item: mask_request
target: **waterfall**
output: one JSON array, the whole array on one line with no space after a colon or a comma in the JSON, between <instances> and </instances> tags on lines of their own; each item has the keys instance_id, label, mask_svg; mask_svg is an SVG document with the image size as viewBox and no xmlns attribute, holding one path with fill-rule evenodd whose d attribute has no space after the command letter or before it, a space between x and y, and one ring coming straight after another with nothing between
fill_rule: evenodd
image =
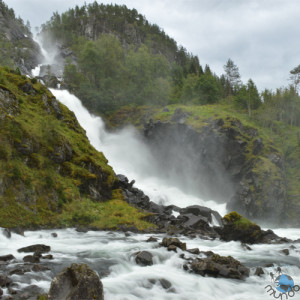
<instances>
[{"instance_id":1,"label":"waterfall","mask_svg":"<svg viewBox=\"0 0 300 300\"><path fill-rule=\"evenodd\" d=\"M212 200L206 201L194 195L186 193L176 186L176 184L166 178L161 177L162 170L159 165L155 162L155 158L141 137L138 131L132 127L127 127L114 133L110 133L105 130L105 124L101 118L91 115L76 96L73 95L66 90L62 90L50 89L57 99L75 113L80 124L84 128L91 143L97 150L102 151L117 174L120 173L126 175L130 180L136 180L136 187L141 189L149 196L151 200L157 203L167 205L173 204L181 207L185 207L189 205L199 205L206 206L218 211L223 216L226 212L226 203L220 204Z\"/></svg>"}]
</instances>

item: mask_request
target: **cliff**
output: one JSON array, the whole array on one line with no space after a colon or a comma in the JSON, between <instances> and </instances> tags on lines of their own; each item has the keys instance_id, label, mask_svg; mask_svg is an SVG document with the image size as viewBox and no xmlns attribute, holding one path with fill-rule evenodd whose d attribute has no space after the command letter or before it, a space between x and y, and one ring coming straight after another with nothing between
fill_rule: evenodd
<instances>
[{"instance_id":1,"label":"cliff","mask_svg":"<svg viewBox=\"0 0 300 300\"><path fill-rule=\"evenodd\" d=\"M29 79L5 68L0 68L0 205L0 227L11 227L20 226L24 227L88 225L98 228L117 228L119 224L134 226L143 229L151 225L139 219L145 215L128 205L123 199L121 192L118 188L118 180L103 154L95 150L90 144L84 131L79 124L73 113L63 105L59 103L46 87L38 83L36 79Z\"/></svg>"},{"instance_id":2,"label":"cliff","mask_svg":"<svg viewBox=\"0 0 300 300\"><path fill-rule=\"evenodd\" d=\"M123 126L127 124L132 124L141 129L159 164L163 165L164 176L173 176L181 187L206 199L214 199L220 202L226 202L228 210L235 210L247 217L263 223L281 223L290 215L294 208L289 206L287 176L284 156L276 143L270 139L263 129L246 121L244 115L240 115L229 108L221 105L201 106L185 106L171 105L163 109L155 107L122 108L110 117L110 124L116 126Z\"/></svg>"}]
</instances>

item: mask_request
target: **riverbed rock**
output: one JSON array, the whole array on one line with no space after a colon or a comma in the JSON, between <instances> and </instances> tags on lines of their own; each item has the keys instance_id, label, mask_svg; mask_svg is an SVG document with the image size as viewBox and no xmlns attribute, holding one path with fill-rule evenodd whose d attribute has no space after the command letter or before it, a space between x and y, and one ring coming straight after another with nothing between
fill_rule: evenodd
<instances>
[{"instance_id":1,"label":"riverbed rock","mask_svg":"<svg viewBox=\"0 0 300 300\"><path fill-rule=\"evenodd\" d=\"M5 262L15 259L15 257L11 254L8 255L0 256L0 262Z\"/></svg>"},{"instance_id":2,"label":"riverbed rock","mask_svg":"<svg viewBox=\"0 0 300 300\"><path fill-rule=\"evenodd\" d=\"M145 266L149 266L153 265L153 256L150 252L146 251L140 251L136 256L135 260L138 265Z\"/></svg>"},{"instance_id":3,"label":"riverbed rock","mask_svg":"<svg viewBox=\"0 0 300 300\"><path fill-rule=\"evenodd\" d=\"M257 267L254 274L255 275L260 277L262 275L266 273L264 272L262 267Z\"/></svg>"},{"instance_id":4,"label":"riverbed rock","mask_svg":"<svg viewBox=\"0 0 300 300\"><path fill-rule=\"evenodd\" d=\"M170 238L164 237L162 241L161 245L165 247L169 247L171 245L175 246L179 248L184 251L186 250L186 243L181 242L178 238Z\"/></svg>"},{"instance_id":5,"label":"riverbed rock","mask_svg":"<svg viewBox=\"0 0 300 300\"><path fill-rule=\"evenodd\" d=\"M75 300L91 299L96 300L104 300L103 286L101 281L97 274L86 264L72 264L71 267L66 268L53 279L48 295L48 300L70 299Z\"/></svg>"},{"instance_id":6,"label":"riverbed rock","mask_svg":"<svg viewBox=\"0 0 300 300\"><path fill-rule=\"evenodd\" d=\"M230 256L224 257L226 256L221 256L217 254L213 254L212 256L205 258L197 258L192 261L191 266L191 271L197 274L204 276L221 277L235 279L242 279L249 276L250 270L238 261Z\"/></svg>"},{"instance_id":7,"label":"riverbed rock","mask_svg":"<svg viewBox=\"0 0 300 300\"><path fill-rule=\"evenodd\" d=\"M57 233L53 232L52 234L51 232L51 236L55 238L58 237Z\"/></svg>"},{"instance_id":8,"label":"riverbed rock","mask_svg":"<svg viewBox=\"0 0 300 300\"><path fill-rule=\"evenodd\" d=\"M279 251L285 255L289 255L289 249L284 249Z\"/></svg>"},{"instance_id":9,"label":"riverbed rock","mask_svg":"<svg viewBox=\"0 0 300 300\"><path fill-rule=\"evenodd\" d=\"M3 234L6 238L11 238L11 231L9 229L5 228L5 230L4 228L2 232Z\"/></svg>"},{"instance_id":10,"label":"riverbed rock","mask_svg":"<svg viewBox=\"0 0 300 300\"><path fill-rule=\"evenodd\" d=\"M199 248L194 248L190 249L187 249L187 253L188 252L192 254L196 254L196 255L200 254L200 252Z\"/></svg>"},{"instance_id":11,"label":"riverbed rock","mask_svg":"<svg viewBox=\"0 0 300 300\"><path fill-rule=\"evenodd\" d=\"M51 247L43 244L34 244L36 245L32 245L18 249L18 252L26 252L24 253L31 252L38 252L42 253L49 252L51 249Z\"/></svg>"},{"instance_id":12,"label":"riverbed rock","mask_svg":"<svg viewBox=\"0 0 300 300\"><path fill-rule=\"evenodd\" d=\"M1 298L3 294L3 291L0 287L0 298Z\"/></svg>"},{"instance_id":13,"label":"riverbed rock","mask_svg":"<svg viewBox=\"0 0 300 300\"><path fill-rule=\"evenodd\" d=\"M240 241L243 243L251 244L260 243L268 243L266 244L286 242L291 241L285 238L281 238L275 234L272 230L262 230L259 225L256 224L245 218L236 212L231 212L223 217L224 227L219 227L214 229L219 233L221 239L225 241Z\"/></svg>"},{"instance_id":14,"label":"riverbed rock","mask_svg":"<svg viewBox=\"0 0 300 300\"><path fill-rule=\"evenodd\" d=\"M152 236L150 237L145 241L148 242L157 242L158 240L158 239Z\"/></svg>"},{"instance_id":15,"label":"riverbed rock","mask_svg":"<svg viewBox=\"0 0 300 300\"><path fill-rule=\"evenodd\" d=\"M35 263L39 263L40 261L39 257L36 255L28 255L24 257L23 256L23 260L24 262Z\"/></svg>"},{"instance_id":16,"label":"riverbed rock","mask_svg":"<svg viewBox=\"0 0 300 300\"><path fill-rule=\"evenodd\" d=\"M12 283L11 277L10 279L8 276L7 276L3 274L0 274L0 287L5 288L5 287L9 287Z\"/></svg>"}]
</instances>

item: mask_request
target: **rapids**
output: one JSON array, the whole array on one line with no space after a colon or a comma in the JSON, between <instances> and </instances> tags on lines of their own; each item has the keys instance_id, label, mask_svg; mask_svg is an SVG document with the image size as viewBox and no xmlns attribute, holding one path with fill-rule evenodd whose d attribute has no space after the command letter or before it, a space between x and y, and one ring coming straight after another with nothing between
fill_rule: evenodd
<instances>
[{"instance_id":1,"label":"rapids","mask_svg":"<svg viewBox=\"0 0 300 300\"><path fill-rule=\"evenodd\" d=\"M86 233L80 233L73 229L54 230L59 237L53 238L49 230L25 232L25 237L13 233L10 240L0 233L0 255L12 254L21 261L25 253L18 253L17 249L28 245L41 243L51 246L51 253L55 259L45 263L51 270L46 272L30 273L20 276L16 275L12 276L13 281L17 282L20 289L33 284L38 286L47 292L50 286L51 278L61 270L72 263L86 263L98 273L102 280L106 300L135 300L139 299L150 300L185 300L189 299L232 300L254 299L258 300L271 299L264 287L271 283L269 273L274 272L277 266L281 266L283 273L290 275L294 280L295 284L300 285L300 255L299 250L290 249L290 255L286 256L278 251L290 246L289 244L273 245L251 245L252 251L245 251L239 242L222 242L218 240L189 239L185 237L179 237L182 241L187 243L188 248L199 247L200 250L206 251L210 250L221 255L230 255L239 260L244 264L251 267L251 276L243 281L227 279L203 277L185 272L182 267L184 261L178 256L182 253L180 249L177 253L169 252L164 248L158 247L158 242L152 243L145 242L150 234L132 234L127 237L121 232L98 232L90 231ZM154 266L140 267L134 261L134 253L141 250L150 251L153 255ZM274 232L289 237L300 237L300 229L279 229ZM265 274L261 277L253 275L256 266L264 266L269 263L274 263L274 267L264 267ZM172 285L171 290L164 289L159 282L161 278L168 280ZM185 252L186 257L194 255ZM161 242L162 236L156 235ZM154 280L154 285L148 280ZM294 299L300 298L300 293ZM293 244L298 248L300 244Z\"/></svg>"}]
</instances>

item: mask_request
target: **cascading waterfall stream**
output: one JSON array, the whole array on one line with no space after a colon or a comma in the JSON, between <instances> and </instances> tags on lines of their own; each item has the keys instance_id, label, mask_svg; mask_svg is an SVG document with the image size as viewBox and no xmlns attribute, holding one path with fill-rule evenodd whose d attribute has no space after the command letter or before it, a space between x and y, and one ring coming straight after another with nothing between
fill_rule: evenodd
<instances>
[{"instance_id":1,"label":"cascading waterfall stream","mask_svg":"<svg viewBox=\"0 0 300 300\"><path fill-rule=\"evenodd\" d=\"M213 201L205 201L198 197L186 193L179 189L176 185L164 180L159 175L162 171L155 165L155 157L153 157L149 149L141 139L137 131L131 127L126 128L115 133L110 133L106 132L104 123L100 117L92 116L83 106L79 99L65 90L60 90L50 89L57 99L74 112L80 124L84 128L91 143L97 150L102 151L117 174L120 173L125 175L131 180L136 180L136 186L141 189L149 196L151 200L157 203L166 205L173 204L182 207L196 204L206 206L218 211L223 216L226 212L225 204L219 204Z\"/></svg>"},{"instance_id":2,"label":"cascading waterfall stream","mask_svg":"<svg viewBox=\"0 0 300 300\"><path fill-rule=\"evenodd\" d=\"M159 247L158 242L152 243L144 242L149 238L150 234L133 234L126 236L119 232L93 232L82 233L72 229L65 229L55 230L57 237L53 237L50 230L28 231L22 236L15 234L9 239L5 237L0 227L0 256L12 253L20 262L24 255L17 252L18 248L34 244L45 244L51 246L51 253L55 257L51 262L45 263L52 270L44 272L28 273L10 276L17 285L13 289L21 289L30 285L36 285L44 292L48 291L52 278L65 267L73 263L87 263L100 275L104 288L104 300L185 300L189 299L226 300L264 300L270 297L264 288L270 283L270 274L279 264L284 273L289 274L294 280L295 284L300 285L300 253L297 249L299 245L295 243L296 249L292 248L290 244L251 245L252 251L246 251L239 242L223 242L219 240L206 240L198 238L192 239L185 237L179 237L181 241L186 242L188 248L198 248L202 251L210 250L218 254L226 256L230 255L237 259L247 266L252 267L250 277L243 281L218 278L202 277L198 275L189 273L183 270L184 261L179 255L184 253L178 248L178 253L168 252L164 247ZM219 211L221 215L225 213L225 204L218 204L213 201L205 201L195 196L188 195L169 182L158 176L159 171L153 162L154 158L148 148L140 139L134 128L127 128L115 133L108 133L101 118L93 116L83 107L79 99L67 91L51 89L52 93L63 103L73 110L80 123L85 130L89 139L96 149L103 151L116 173L125 174L130 180L135 179L136 185L149 195L153 201L184 206L195 204L203 205ZM145 267L138 266L134 259L134 253L142 250L147 250L153 254L153 265ZM281 236L285 236L291 239L296 239L300 237L300 229L279 229L274 231ZM263 267L265 273L260 277L253 275L257 265ZM164 289L159 279L168 280L173 286L169 289ZM291 253L287 256L279 251L285 248L289 248ZM184 252L186 257L195 257L191 254ZM8 292L4 287L4 298ZM162 235L156 235L160 242ZM264 266L271 263L275 265L268 267ZM300 293L294 297L299 298ZM36 69L35 74L40 70Z\"/></svg>"}]
</instances>

